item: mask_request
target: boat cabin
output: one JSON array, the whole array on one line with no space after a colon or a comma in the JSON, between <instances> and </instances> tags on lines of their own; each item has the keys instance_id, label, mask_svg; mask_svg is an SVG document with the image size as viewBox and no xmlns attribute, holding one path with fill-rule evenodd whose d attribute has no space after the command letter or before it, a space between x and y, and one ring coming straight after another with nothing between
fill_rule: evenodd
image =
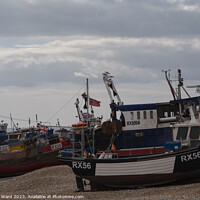
<instances>
[{"instance_id":1,"label":"boat cabin","mask_svg":"<svg viewBox=\"0 0 200 200\"><path fill-rule=\"evenodd\" d=\"M120 112L120 118L122 126L122 132L120 136L120 148L128 148L151 147L162 146L165 142L173 140L173 133L171 125L172 123L187 122L194 122L199 121L199 97L192 98L188 98L164 103L136 104L130 105L122 105L110 104L111 109L117 111L115 112Z\"/></svg>"},{"instance_id":2,"label":"boat cabin","mask_svg":"<svg viewBox=\"0 0 200 200\"><path fill-rule=\"evenodd\" d=\"M173 127L173 141L180 141L181 143L182 148L189 147L195 147L199 145L200 145L200 124L179 124Z\"/></svg>"}]
</instances>

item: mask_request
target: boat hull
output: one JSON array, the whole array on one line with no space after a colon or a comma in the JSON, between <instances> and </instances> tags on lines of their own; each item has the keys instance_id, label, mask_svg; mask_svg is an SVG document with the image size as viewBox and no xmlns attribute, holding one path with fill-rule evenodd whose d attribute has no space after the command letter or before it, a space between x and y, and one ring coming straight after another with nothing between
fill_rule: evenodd
<instances>
[{"instance_id":1,"label":"boat hull","mask_svg":"<svg viewBox=\"0 0 200 200\"><path fill-rule=\"evenodd\" d=\"M104 187L117 188L129 188L138 187L157 186L170 183L188 180L195 179L196 181L197 176L200 178L200 172L198 172L198 176L196 172L192 172L188 173L166 174L161 174L153 175L155 174L149 175L141 175L121 176L110 176L94 177L90 177L89 179L86 177L82 177L89 180L90 180L91 188L95 190L96 189Z\"/></svg>"},{"instance_id":2,"label":"boat hull","mask_svg":"<svg viewBox=\"0 0 200 200\"><path fill-rule=\"evenodd\" d=\"M118 187L122 188L126 187L149 186L158 185L172 182L179 181L194 179L200 179L200 148L194 148L192 149L178 152L149 156L144 156L128 158L106 159L82 159L74 158L70 160L70 158L59 158L61 162L63 162L68 165L72 167L74 173L79 177L89 180L91 185L91 188L95 188L96 186L109 187Z\"/></svg>"},{"instance_id":3,"label":"boat hull","mask_svg":"<svg viewBox=\"0 0 200 200\"><path fill-rule=\"evenodd\" d=\"M58 153L56 150L55 152L45 153L40 155L34 156L28 158L24 158L16 160L3 161L1 164L0 171L0 177L5 177L14 176L22 174L33 171L37 169L58 165L61 165L62 163L58 161L57 157Z\"/></svg>"},{"instance_id":4,"label":"boat hull","mask_svg":"<svg viewBox=\"0 0 200 200\"><path fill-rule=\"evenodd\" d=\"M21 151L6 153L2 153L0 157L0 177L6 177L18 175L22 174L38 169L45 167L53 166L62 164L57 158L59 150L70 147L70 140L68 139L64 141L56 144L50 145L44 147L42 152L38 153L37 151L36 153L36 149Z\"/></svg>"}]
</instances>

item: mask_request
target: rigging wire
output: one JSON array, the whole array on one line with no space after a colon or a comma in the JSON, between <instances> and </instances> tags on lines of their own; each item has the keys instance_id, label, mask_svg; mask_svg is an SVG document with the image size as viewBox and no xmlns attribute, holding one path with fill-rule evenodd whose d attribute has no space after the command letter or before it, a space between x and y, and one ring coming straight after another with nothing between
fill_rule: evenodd
<instances>
[{"instance_id":1,"label":"rigging wire","mask_svg":"<svg viewBox=\"0 0 200 200\"><path fill-rule=\"evenodd\" d=\"M41 122L45 124L46 123L50 123L50 119L51 121L66 105L71 101L72 101L73 98L82 90L85 85L86 84L82 85L80 89L65 103L56 113L49 118L46 122L40 121ZM37 122L37 120L33 120L27 119L28 120L24 119L14 118L12 116L12 120L14 120L24 122L31 122L29 121L33 122ZM10 117L2 115L0 115L0 118L9 119L10 119Z\"/></svg>"},{"instance_id":2,"label":"rigging wire","mask_svg":"<svg viewBox=\"0 0 200 200\"><path fill-rule=\"evenodd\" d=\"M72 102L72 100L76 95L77 97L77 93L78 95L81 89L82 90L85 85L84 83L79 90L77 90L79 91L75 93L63 106L53 115L45 122L49 122L63 109L71 100Z\"/></svg>"},{"instance_id":3,"label":"rigging wire","mask_svg":"<svg viewBox=\"0 0 200 200\"><path fill-rule=\"evenodd\" d=\"M22 119L16 118L14 118L12 117L13 120L20 121L29 122L29 120ZM0 115L1 118L10 119L10 117L6 116ZM32 120L30 120L33 122L36 122Z\"/></svg>"}]
</instances>

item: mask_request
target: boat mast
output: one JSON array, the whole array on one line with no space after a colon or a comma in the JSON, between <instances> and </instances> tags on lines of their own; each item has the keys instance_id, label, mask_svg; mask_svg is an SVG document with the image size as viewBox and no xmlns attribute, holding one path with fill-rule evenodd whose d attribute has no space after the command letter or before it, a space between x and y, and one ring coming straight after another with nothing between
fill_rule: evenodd
<instances>
[{"instance_id":1,"label":"boat mast","mask_svg":"<svg viewBox=\"0 0 200 200\"><path fill-rule=\"evenodd\" d=\"M191 97L187 91L183 86L183 78L181 76L181 71L182 70L178 69L178 76L179 76L178 80L179 82L178 87L178 91L179 99L178 100L182 99L181 98L181 86L182 88L188 97L191 98Z\"/></svg>"},{"instance_id":2,"label":"boat mast","mask_svg":"<svg viewBox=\"0 0 200 200\"><path fill-rule=\"evenodd\" d=\"M165 70L162 71L165 72L165 76L170 88L171 92L173 96L174 100L180 100L182 99L181 92L181 87L190 99L190 96L186 90L183 86L183 78L181 76L181 71L182 70L178 69L178 88L176 89L176 93L173 87L172 86L171 81L169 77L170 77L170 74L168 73L170 70L163 71ZM181 102L177 103L179 104L179 112L181 116L182 114L182 106Z\"/></svg>"},{"instance_id":3,"label":"boat mast","mask_svg":"<svg viewBox=\"0 0 200 200\"><path fill-rule=\"evenodd\" d=\"M111 103L114 103L114 97L116 96L118 101L118 105L122 105L123 104L120 98L120 96L119 96L117 91L112 80L113 76L111 76L109 72L105 72L104 74L103 72L103 80L107 90L108 94L110 98ZM113 93L113 97L111 91L111 89Z\"/></svg>"},{"instance_id":4,"label":"boat mast","mask_svg":"<svg viewBox=\"0 0 200 200\"><path fill-rule=\"evenodd\" d=\"M189 98L190 98L190 95L189 94L183 86L183 78L181 76L181 71L182 70L178 69L178 84L177 93L174 89L171 83L169 70L162 70L162 72L165 72L165 76L170 88L172 95L175 101L176 100L181 100L182 96L181 98L181 87Z\"/></svg>"},{"instance_id":5,"label":"boat mast","mask_svg":"<svg viewBox=\"0 0 200 200\"><path fill-rule=\"evenodd\" d=\"M181 71L182 70L178 69L178 92L177 96L178 96L177 100L181 100L181 87L183 84L183 78L181 78ZM181 103L179 103L179 110L181 116L182 114L182 110Z\"/></svg>"},{"instance_id":6,"label":"boat mast","mask_svg":"<svg viewBox=\"0 0 200 200\"><path fill-rule=\"evenodd\" d=\"M90 101L89 94L89 90L88 77L86 80L86 92L83 93L82 96L85 101L84 109L88 110L86 111L87 115L86 119L87 123L88 126L89 124L89 99Z\"/></svg>"},{"instance_id":7,"label":"boat mast","mask_svg":"<svg viewBox=\"0 0 200 200\"><path fill-rule=\"evenodd\" d=\"M169 71L171 70L163 70L161 71L165 73L165 77L167 81L167 82L169 85L172 95L175 101L176 99L177 101L177 97L178 98L176 93L172 85L169 77L170 77Z\"/></svg>"},{"instance_id":8,"label":"boat mast","mask_svg":"<svg viewBox=\"0 0 200 200\"><path fill-rule=\"evenodd\" d=\"M11 125L11 130L12 128L14 133L14 127L18 132L19 130L17 126L16 126L13 120L11 113L10 112ZM12 126L13 123L13 128Z\"/></svg>"},{"instance_id":9,"label":"boat mast","mask_svg":"<svg viewBox=\"0 0 200 200\"><path fill-rule=\"evenodd\" d=\"M181 100L181 88L183 85L183 78L181 78L181 71L182 70L178 69L178 98L176 99Z\"/></svg>"},{"instance_id":10,"label":"boat mast","mask_svg":"<svg viewBox=\"0 0 200 200\"><path fill-rule=\"evenodd\" d=\"M108 94L110 98L111 103L110 105L111 111L111 115L112 121L115 121L117 119L117 115L116 111L117 111L116 103L114 101L114 97L116 96L118 101L117 104L119 105L123 105L123 104L120 98L116 89L112 80L113 76L111 76L109 72L105 72L104 74L103 72L103 80L107 90ZM113 91L113 96L112 94Z\"/></svg>"},{"instance_id":11,"label":"boat mast","mask_svg":"<svg viewBox=\"0 0 200 200\"><path fill-rule=\"evenodd\" d=\"M77 111L79 119L79 120L83 122L84 120L79 106L79 99L77 98L75 103L74 103L76 106Z\"/></svg>"},{"instance_id":12,"label":"boat mast","mask_svg":"<svg viewBox=\"0 0 200 200\"><path fill-rule=\"evenodd\" d=\"M89 95L89 90L88 77L86 80L86 86L87 100L87 124L89 127L89 98L90 100Z\"/></svg>"}]
</instances>

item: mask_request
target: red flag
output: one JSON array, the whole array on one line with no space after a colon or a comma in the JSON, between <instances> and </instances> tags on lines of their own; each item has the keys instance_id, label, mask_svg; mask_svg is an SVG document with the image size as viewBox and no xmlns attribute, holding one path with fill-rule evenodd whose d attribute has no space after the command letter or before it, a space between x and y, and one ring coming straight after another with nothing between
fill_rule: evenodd
<instances>
[{"instance_id":1,"label":"red flag","mask_svg":"<svg viewBox=\"0 0 200 200\"><path fill-rule=\"evenodd\" d=\"M98 101L94 99L90 98L89 101L89 105L94 106L100 107L100 101Z\"/></svg>"}]
</instances>

